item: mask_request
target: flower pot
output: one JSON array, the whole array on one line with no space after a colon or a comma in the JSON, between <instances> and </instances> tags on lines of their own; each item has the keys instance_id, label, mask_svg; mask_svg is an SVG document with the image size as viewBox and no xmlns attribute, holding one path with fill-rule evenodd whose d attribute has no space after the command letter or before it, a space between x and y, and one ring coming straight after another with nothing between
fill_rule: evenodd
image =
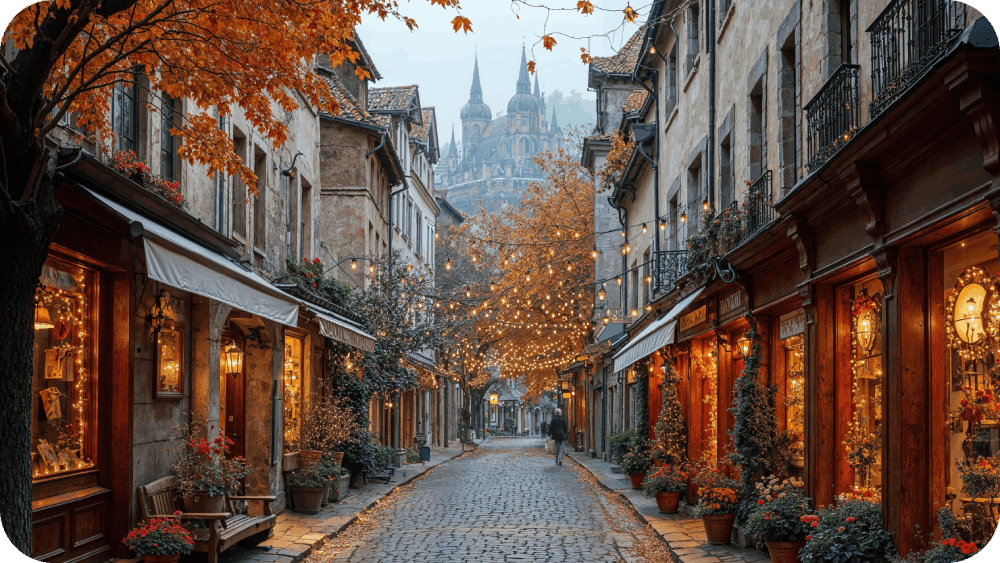
<instances>
[{"instance_id":1,"label":"flower pot","mask_svg":"<svg viewBox=\"0 0 1000 563\"><path fill-rule=\"evenodd\" d=\"M646 472L639 473L629 474L629 478L631 482L632 488L638 490L642 488L642 484L647 474Z\"/></svg>"},{"instance_id":2,"label":"flower pot","mask_svg":"<svg viewBox=\"0 0 1000 563\"><path fill-rule=\"evenodd\" d=\"M214 514L226 512L225 507L225 495L212 496L204 495L187 495L183 495L184 512L193 513L210 514Z\"/></svg>"},{"instance_id":3,"label":"flower pot","mask_svg":"<svg viewBox=\"0 0 1000 563\"><path fill-rule=\"evenodd\" d=\"M303 513L314 514L319 513L321 506L321 502L323 494L326 489L326 485L318 487L308 488L293 486L291 488L294 511Z\"/></svg>"},{"instance_id":4,"label":"flower pot","mask_svg":"<svg viewBox=\"0 0 1000 563\"><path fill-rule=\"evenodd\" d=\"M687 495L687 504L692 505L697 505L699 496L698 493L699 489L698 485L694 481L694 476L688 478Z\"/></svg>"},{"instance_id":5,"label":"flower pot","mask_svg":"<svg viewBox=\"0 0 1000 563\"><path fill-rule=\"evenodd\" d=\"M656 504L660 513L677 513L681 494L680 492L660 492L655 495Z\"/></svg>"},{"instance_id":6,"label":"flower pot","mask_svg":"<svg viewBox=\"0 0 1000 563\"><path fill-rule=\"evenodd\" d=\"M318 464L323 453L324 452L313 450L300 450L298 453L300 467L305 467L314 464Z\"/></svg>"},{"instance_id":7,"label":"flower pot","mask_svg":"<svg viewBox=\"0 0 1000 563\"><path fill-rule=\"evenodd\" d=\"M345 452L337 451L339 452L334 452L335 458L337 465L342 465L343 457L344 459Z\"/></svg>"},{"instance_id":8,"label":"flower pot","mask_svg":"<svg viewBox=\"0 0 1000 563\"><path fill-rule=\"evenodd\" d=\"M805 539L794 542L779 542L765 541L772 563L799 563L799 551L806 543Z\"/></svg>"},{"instance_id":9,"label":"flower pot","mask_svg":"<svg viewBox=\"0 0 1000 563\"><path fill-rule=\"evenodd\" d=\"M331 485L329 495L331 502L338 502L349 494L349 487L351 476L349 475L344 475L339 478L339 488L335 491Z\"/></svg>"},{"instance_id":10,"label":"flower pot","mask_svg":"<svg viewBox=\"0 0 1000 563\"><path fill-rule=\"evenodd\" d=\"M332 487L331 483L327 483L324 488L321 499L321 505L326 505L329 501L329 497Z\"/></svg>"},{"instance_id":11,"label":"flower pot","mask_svg":"<svg viewBox=\"0 0 1000 563\"><path fill-rule=\"evenodd\" d=\"M169 554L161 555L143 554L143 560L147 563L177 563L180 558L180 554Z\"/></svg>"},{"instance_id":12,"label":"flower pot","mask_svg":"<svg viewBox=\"0 0 1000 563\"><path fill-rule=\"evenodd\" d=\"M711 544L729 544L731 539L735 516L734 514L722 514L720 515L704 515L702 518L708 543Z\"/></svg>"}]
</instances>

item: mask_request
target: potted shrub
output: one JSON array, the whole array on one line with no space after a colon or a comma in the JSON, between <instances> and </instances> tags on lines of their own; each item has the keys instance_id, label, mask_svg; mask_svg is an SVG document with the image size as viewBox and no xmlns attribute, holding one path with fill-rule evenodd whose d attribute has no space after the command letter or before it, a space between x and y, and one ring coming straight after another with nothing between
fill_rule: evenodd
<instances>
[{"instance_id":1,"label":"potted shrub","mask_svg":"<svg viewBox=\"0 0 1000 563\"><path fill-rule=\"evenodd\" d=\"M153 518L147 523L142 523L131 530L123 541L127 546L143 557L144 561L151 563L174 563L178 561L181 555L192 553L194 546L194 541L188 531L181 527L177 520L170 518Z\"/></svg>"},{"instance_id":2,"label":"potted shrub","mask_svg":"<svg viewBox=\"0 0 1000 563\"><path fill-rule=\"evenodd\" d=\"M677 513L681 492L687 488L687 474L671 466L660 466L647 475L642 483L643 493L648 497L655 497L659 513Z\"/></svg>"},{"instance_id":3,"label":"potted shrub","mask_svg":"<svg viewBox=\"0 0 1000 563\"><path fill-rule=\"evenodd\" d=\"M221 432L212 442L190 435L182 448L180 461L174 466L174 473L177 479L177 491L183 500L185 511L195 513L225 513L225 496L235 494L239 489L242 479L251 472L242 456L227 459L226 454L233 442Z\"/></svg>"},{"instance_id":4,"label":"potted shrub","mask_svg":"<svg viewBox=\"0 0 1000 563\"><path fill-rule=\"evenodd\" d=\"M347 496L350 480L350 476L342 466L334 465L327 474L328 482L329 500L332 502L338 502L342 499Z\"/></svg>"},{"instance_id":5,"label":"potted shrub","mask_svg":"<svg viewBox=\"0 0 1000 563\"><path fill-rule=\"evenodd\" d=\"M801 549L799 556L803 563L814 563L844 560L855 562L887 562L893 555L893 547L890 533L884 529L881 513L881 505L864 501L847 501L835 507L820 510L818 515L805 515L800 518L809 525L810 529L805 547Z\"/></svg>"},{"instance_id":6,"label":"potted shrub","mask_svg":"<svg viewBox=\"0 0 1000 563\"><path fill-rule=\"evenodd\" d=\"M322 501L328 485L328 478L322 471L319 464L309 464L298 469L289 476L288 481L291 492L293 508L296 512L315 514L321 511Z\"/></svg>"},{"instance_id":7,"label":"potted shrub","mask_svg":"<svg viewBox=\"0 0 1000 563\"><path fill-rule=\"evenodd\" d=\"M338 450L353 441L360 427L345 397L337 396L326 396L318 400L314 394L312 403L304 419L300 443L301 447L298 453L300 465L308 465L317 463L325 452L337 454L337 464L342 463L344 452Z\"/></svg>"},{"instance_id":8,"label":"potted shrub","mask_svg":"<svg viewBox=\"0 0 1000 563\"><path fill-rule=\"evenodd\" d=\"M641 489L643 481L652 465L652 462L646 441L641 438L636 438L632 443L630 450L622 456L619 465L621 472L629 476L633 489Z\"/></svg>"},{"instance_id":9,"label":"potted shrub","mask_svg":"<svg viewBox=\"0 0 1000 563\"><path fill-rule=\"evenodd\" d=\"M759 549L762 543L766 545L773 563L795 563L799 561L799 551L806 543L806 538L810 533L814 519L813 512L802 490L801 480L789 479L780 481L773 475L757 484L758 498L743 528L744 534L755 540Z\"/></svg>"},{"instance_id":10,"label":"potted shrub","mask_svg":"<svg viewBox=\"0 0 1000 563\"><path fill-rule=\"evenodd\" d=\"M716 476L699 489L699 498L695 513L703 520L708 544L728 544L731 538L735 517L739 503L739 486L736 481L720 476Z\"/></svg>"}]
</instances>

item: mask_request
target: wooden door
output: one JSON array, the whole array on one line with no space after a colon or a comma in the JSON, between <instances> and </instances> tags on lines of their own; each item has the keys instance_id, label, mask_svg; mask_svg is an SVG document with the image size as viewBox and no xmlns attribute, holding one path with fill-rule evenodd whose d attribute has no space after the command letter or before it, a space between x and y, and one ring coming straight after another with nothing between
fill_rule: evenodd
<instances>
[{"instance_id":1,"label":"wooden door","mask_svg":"<svg viewBox=\"0 0 1000 563\"><path fill-rule=\"evenodd\" d=\"M233 443L229 448L227 457L245 457L245 361L242 371L235 376L223 373L222 377L225 385L225 418L223 425L225 434ZM224 339L232 339L241 350L245 350L245 344L240 336L233 334L223 334Z\"/></svg>"}]
</instances>

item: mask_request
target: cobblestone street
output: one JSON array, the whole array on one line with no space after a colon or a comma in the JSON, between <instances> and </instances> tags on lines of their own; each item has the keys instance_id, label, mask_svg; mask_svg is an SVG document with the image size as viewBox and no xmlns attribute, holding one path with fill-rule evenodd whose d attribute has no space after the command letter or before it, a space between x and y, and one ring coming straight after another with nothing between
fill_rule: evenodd
<instances>
[{"instance_id":1,"label":"cobblestone street","mask_svg":"<svg viewBox=\"0 0 1000 563\"><path fill-rule=\"evenodd\" d=\"M352 536L350 530L307 560L311 563L348 561L352 563L385 562L571 561L610 562L624 561L616 549L616 533L609 524L601 491L583 480L581 471L568 458L564 466L555 466L552 456L544 455L542 439L491 439L476 452L442 465L414 485L407 493L391 499L380 513L371 517L371 525Z\"/></svg>"}]
</instances>

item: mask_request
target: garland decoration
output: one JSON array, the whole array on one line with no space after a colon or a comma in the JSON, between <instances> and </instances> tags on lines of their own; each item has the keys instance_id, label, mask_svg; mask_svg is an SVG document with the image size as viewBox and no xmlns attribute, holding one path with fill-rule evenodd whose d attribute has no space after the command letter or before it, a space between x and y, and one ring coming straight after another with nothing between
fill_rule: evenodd
<instances>
[{"instance_id":1,"label":"garland decoration","mask_svg":"<svg viewBox=\"0 0 1000 563\"><path fill-rule=\"evenodd\" d=\"M881 398L878 394L871 400L873 404L869 405L869 400L861 390L861 379L880 379L882 375L881 362L877 358L880 354L876 349L881 333L881 294L868 295L866 288L862 288L851 307L852 383L852 414L843 444L845 448L849 464L860 482L861 491L873 488L872 469L880 463L881 437L881 425L875 425L874 431L870 429L873 424L872 417L880 418Z\"/></svg>"},{"instance_id":2,"label":"garland decoration","mask_svg":"<svg viewBox=\"0 0 1000 563\"><path fill-rule=\"evenodd\" d=\"M945 328L949 347L957 350L963 359L976 361L985 359L992 353L1000 335L1000 295L996 289L997 278L991 278L983 269L976 267L969 267L960 275L953 290L949 292L945 309L946 319Z\"/></svg>"},{"instance_id":3,"label":"garland decoration","mask_svg":"<svg viewBox=\"0 0 1000 563\"><path fill-rule=\"evenodd\" d=\"M670 466L680 465L686 458L686 427L677 391L680 382L680 378L669 357L665 357L662 369L664 373L664 378L661 391L661 409L655 429L655 443L653 449L653 457L659 460L664 464Z\"/></svg>"}]
</instances>

